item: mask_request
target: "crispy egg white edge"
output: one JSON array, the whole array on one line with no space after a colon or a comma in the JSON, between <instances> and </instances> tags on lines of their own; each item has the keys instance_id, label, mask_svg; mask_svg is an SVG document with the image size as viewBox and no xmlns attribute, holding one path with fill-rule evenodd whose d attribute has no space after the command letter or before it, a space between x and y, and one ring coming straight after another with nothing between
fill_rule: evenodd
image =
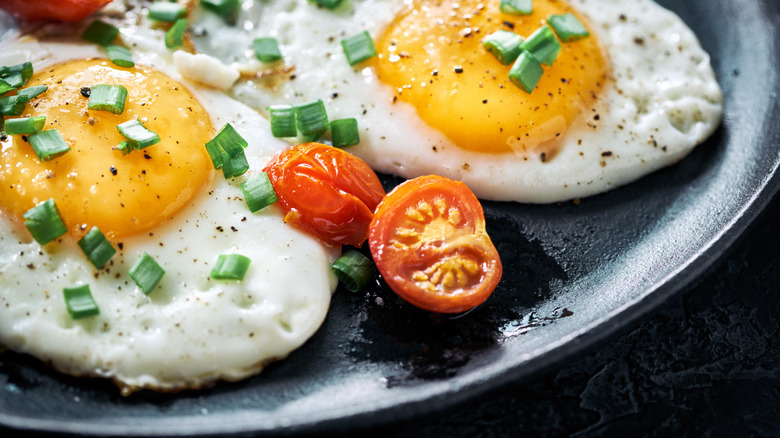
<instances>
[{"instance_id":1,"label":"crispy egg white edge","mask_svg":"<svg viewBox=\"0 0 780 438\"><path fill-rule=\"evenodd\" d=\"M227 182L218 170L211 188L207 188L171 220L152 231L153 236L139 235L123 239L123 247L112 260L108 271L94 269L71 236L41 248L23 228L0 216L0 326L0 343L16 351L32 354L67 374L109 377L124 386L163 389L196 388L219 379L236 380L259 372L268 361L283 358L306 341L322 324L338 280L329 268L339 251L329 247L283 223L281 212L275 205L253 214L248 211L239 188L241 177ZM228 121L248 140L247 157L251 167L247 175L258 173L272 155L290 145L270 136L268 122L251 109L216 91L187 82L175 72L164 46L162 51L134 52L135 62L156 67L188 87L209 111L216 130ZM0 64L9 65L29 60L38 68L63 60L104 56L100 49L88 44L40 43L31 38L11 38L4 43ZM67 312L62 294L62 288L89 283L101 315L73 321ZM167 271L160 285L148 296L144 295L127 274L128 269L146 251ZM209 273L219 253L240 253L253 259L247 276L242 282L209 280ZM155 46L138 34L122 36Z\"/></svg>"},{"instance_id":2,"label":"crispy egg white edge","mask_svg":"<svg viewBox=\"0 0 780 438\"><path fill-rule=\"evenodd\" d=\"M393 90L378 81L370 68L348 66L339 44L340 39L367 28L375 39L403 6L405 2L355 1L347 9L334 12L319 9L302 0L289 0L244 7L244 15L255 24L248 29L225 29L207 42L207 50L217 53L231 53L229 47L241 47L241 34L278 37L287 64L295 66L295 80L280 81L270 88L243 80L234 87L234 96L261 111L275 103L301 103L323 98L330 118L357 117L362 143L347 149L367 161L375 170L410 178L425 174L437 174L465 181L480 199L537 203L557 202L593 195L621 186L681 159L716 130L723 113L723 97L706 53L693 33L678 16L649 0L573 0L572 5L590 19L593 30L604 46L612 65L612 81L602 90L594 112L584 111L577 123L566 134L559 154L545 163L538 156L481 154L455 147L446 137L420 120L411 104L392 103ZM224 25L206 13L196 18L196 25L209 29ZM224 62L238 62L239 55L223 55ZM636 37L644 38L645 45L634 44ZM623 22L618 17L622 12L629 18Z\"/></svg>"}]
</instances>

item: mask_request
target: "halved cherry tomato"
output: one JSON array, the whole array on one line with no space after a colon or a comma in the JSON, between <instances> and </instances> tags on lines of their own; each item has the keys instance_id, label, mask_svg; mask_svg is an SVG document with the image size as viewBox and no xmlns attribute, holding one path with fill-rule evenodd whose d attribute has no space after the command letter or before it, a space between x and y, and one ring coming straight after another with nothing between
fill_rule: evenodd
<instances>
[{"instance_id":1,"label":"halved cherry tomato","mask_svg":"<svg viewBox=\"0 0 780 438\"><path fill-rule=\"evenodd\" d=\"M18 18L29 20L51 20L67 22L73 22L81 20L87 17L97 10L110 2L112 0L61 0L57 1L45 0L1 0L0 7Z\"/></svg>"},{"instance_id":2,"label":"halved cherry tomato","mask_svg":"<svg viewBox=\"0 0 780 438\"><path fill-rule=\"evenodd\" d=\"M425 310L443 313L459 313L470 309L484 302L496 287L502 275L502 265L497 251L486 232L484 214L478 199L464 183L437 176L422 176L403 183L387 194L376 210L369 232L369 245L375 264L391 289L410 303Z\"/></svg>"},{"instance_id":3,"label":"halved cherry tomato","mask_svg":"<svg viewBox=\"0 0 780 438\"><path fill-rule=\"evenodd\" d=\"M363 160L338 148L318 143L304 143L277 154L265 168L285 215L285 222L295 225L331 245L343 244L361 246L367 239L369 225L373 217L373 211L386 193L375 173Z\"/></svg>"}]
</instances>

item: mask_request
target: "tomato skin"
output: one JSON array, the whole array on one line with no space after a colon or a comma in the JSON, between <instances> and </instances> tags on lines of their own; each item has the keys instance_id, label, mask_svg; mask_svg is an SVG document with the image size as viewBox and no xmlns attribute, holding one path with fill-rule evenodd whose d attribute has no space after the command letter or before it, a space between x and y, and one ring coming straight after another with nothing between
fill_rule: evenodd
<instances>
[{"instance_id":1,"label":"tomato skin","mask_svg":"<svg viewBox=\"0 0 780 438\"><path fill-rule=\"evenodd\" d=\"M411 304L426 310L442 313L459 313L471 309L484 302L497 286L502 274L502 264L498 253L485 229L484 213L478 200L464 183L437 176L422 176L402 183L386 195L376 210L369 232L369 247L378 269L391 289Z\"/></svg>"},{"instance_id":2,"label":"tomato skin","mask_svg":"<svg viewBox=\"0 0 780 438\"><path fill-rule=\"evenodd\" d=\"M346 244L359 247L366 241L374 210L386 193L375 173L364 161L341 149L318 143L305 143L293 147L279 154L271 160L264 170L268 175L285 215L285 221L304 230L330 245Z\"/></svg>"},{"instance_id":3,"label":"tomato skin","mask_svg":"<svg viewBox=\"0 0 780 438\"><path fill-rule=\"evenodd\" d=\"M0 3L0 7L18 18L26 20L50 20L66 22L73 22L81 20L87 17L97 10L110 2L112 0L61 0L57 1L45 0L4 0Z\"/></svg>"}]
</instances>

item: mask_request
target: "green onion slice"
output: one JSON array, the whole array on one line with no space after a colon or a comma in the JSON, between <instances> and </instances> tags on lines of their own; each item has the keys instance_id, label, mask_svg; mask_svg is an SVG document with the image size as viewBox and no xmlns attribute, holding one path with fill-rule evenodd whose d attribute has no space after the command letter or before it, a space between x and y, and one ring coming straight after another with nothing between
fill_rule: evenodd
<instances>
[{"instance_id":1,"label":"green onion slice","mask_svg":"<svg viewBox=\"0 0 780 438\"><path fill-rule=\"evenodd\" d=\"M36 132L28 136L28 141L41 162L49 161L62 155L69 151L70 149L61 134L55 129L50 129L44 131Z\"/></svg>"},{"instance_id":2,"label":"green onion slice","mask_svg":"<svg viewBox=\"0 0 780 438\"><path fill-rule=\"evenodd\" d=\"M26 95L18 95L8 96L0 98L0 114L10 116L17 116L21 115L24 110L29 99Z\"/></svg>"},{"instance_id":3,"label":"green onion slice","mask_svg":"<svg viewBox=\"0 0 780 438\"><path fill-rule=\"evenodd\" d=\"M236 12L240 4L239 0L201 0L201 4L203 4L207 9L211 10L224 17L226 17Z\"/></svg>"},{"instance_id":4,"label":"green onion slice","mask_svg":"<svg viewBox=\"0 0 780 438\"><path fill-rule=\"evenodd\" d=\"M149 5L148 17L153 20L163 22L175 22L177 19L184 18L186 14L186 10L185 6L175 3L163 1L155 1Z\"/></svg>"},{"instance_id":5,"label":"green onion slice","mask_svg":"<svg viewBox=\"0 0 780 438\"><path fill-rule=\"evenodd\" d=\"M139 287L145 295L149 295L159 283L166 272L149 254L144 253L131 268L129 272L130 276Z\"/></svg>"},{"instance_id":6,"label":"green onion slice","mask_svg":"<svg viewBox=\"0 0 780 438\"><path fill-rule=\"evenodd\" d=\"M103 46L111 44L119 35L119 30L117 27L100 20L95 20L88 26L82 35L82 38L87 41Z\"/></svg>"},{"instance_id":7,"label":"green onion slice","mask_svg":"<svg viewBox=\"0 0 780 438\"><path fill-rule=\"evenodd\" d=\"M2 78L8 84L15 89L23 86L27 82L23 78L21 72L14 72Z\"/></svg>"},{"instance_id":8,"label":"green onion slice","mask_svg":"<svg viewBox=\"0 0 780 438\"><path fill-rule=\"evenodd\" d=\"M278 199L267 173L263 172L242 182L240 186L250 211L254 213L276 202Z\"/></svg>"},{"instance_id":9,"label":"green onion slice","mask_svg":"<svg viewBox=\"0 0 780 438\"><path fill-rule=\"evenodd\" d=\"M520 46L524 39L519 35L513 32L504 30L499 30L489 35L482 40L483 47L496 57L496 59L504 65L508 65L515 61L521 51Z\"/></svg>"},{"instance_id":10,"label":"green onion slice","mask_svg":"<svg viewBox=\"0 0 780 438\"><path fill-rule=\"evenodd\" d=\"M355 250L349 250L343 254L333 263L332 268L341 283L351 292L358 292L370 281L374 274L375 270L374 264L370 258Z\"/></svg>"},{"instance_id":11,"label":"green onion slice","mask_svg":"<svg viewBox=\"0 0 780 438\"><path fill-rule=\"evenodd\" d=\"M137 119L133 119L116 126L117 128L122 135L126 137L132 148L136 150L145 148L151 146L160 142L160 137L155 133L148 129ZM91 94L94 95L94 88Z\"/></svg>"},{"instance_id":12,"label":"green onion slice","mask_svg":"<svg viewBox=\"0 0 780 438\"><path fill-rule=\"evenodd\" d=\"M172 49L180 47L183 45L185 32L188 26L188 22L186 18L180 18L174 22L173 26L166 32L165 39L165 44L167 48Z\"/></svg>"},{"instance_id":13,"label":"green onion slice","mask_svg":"<svg viewBox=\"0 0 780 438\"><path fill-rule=\"evenodd\" d=\"M48 85L38 85L36 86L29 87L17 91L17 95L28 97L28 101L48 90Z\"/></svg>"},{"instance_id":14,"label":"green onion slice","mask_svg":"<svg viewBox=\"0 0 780 438\"><path fill-rule=\"evenodd\" d=\"M310 4L311 3L316 5L330 10L334 9L340 4L342 0L308 0Z\"/></svg>"},{"instance_id":15,"label":"green onion slice","mask_svg":"<svg viewBox=\"0 0 780 438\"><path fill-rule=\"evenodd\" d=\"M535 56L524 50L516 60L509 72L509 79L517 86L531 94L543 74L543 69L541 64Z\"/></svg>"},{"instance_id":16,"label":"green onion slice","mask_svg":"<svg viewBox=\"0 0 780 438\"><path fill-rule=\"evenodd\" d=\"M122 141L116 146L112 147L112 150L116 150L121 151L122 155L126 155L132 151L133 149L129 142L127 141Z\"/></svg>"},{"instance_id":17,"label":"green onion slice","mask_svg":"<svg viewBox=\"0 0 780 438\"><path fill-rule=\"evenodd\" d=\"M96 84L91 87L90 95L87 109L94 110L108 111L114 114L119 114L123 113L128 94L127 89L121 85Z\"/></svg>"},{"instance_id":18,"label":"green onion slice","mask_svg":"<svg viewBox=\"0 0 780 438\"><path fill-rule=\"evenodd\" d=\"M0 79L0 95L2 95L17 88L5 80L1 78Z\"/></svg>"},{"instance_id":19,"label":"green onion slice","mask_svg":"<svg viewBox=\"0 0 780 438\"><path fill-rule=\"evenodd\" d=\"M238 254L223 254L218 256L216 264L210 274L211 278L219 280L242 280L246 274L251 261L248 257Z\"/></svg>"},{"instance_id":20,"label":"green onion slice","mask_svg":"<svg viewBox=\"0 0 780 438\"><path fill-rule=\"evenodd\" d=\"M508 14L517 15L527 15L531 14L533 9L532 0L501 0L500 8L501 12Z\"/></svg>"},{"instance_id":21,"label":"green onion slice","mask_svg":"<svg viewBox=\"0 0 780 438\"><path fill-rule=\"evenodd\" d=\"M295 108L291 105L282 104L278 105L274 105L267 108L270 118L271 132L274 137L295 137L297 134L297 130L295 114Z\"/></svg>"},{"instance_id":22,"label":"green onion slice","mask_svg":"<svg viewBox=\"0 0 780 438\"><path fill-rule=\"evenodd\" d=\"M561 45L554 33L548 26L543 25L524 40L520 48L529 52L539 60L543 64L551 66L556 58L561 49Z\"/></svg>"},{"instance_id":23,"label":"green onion slice","mask_svg":"<svg viewBox=\"0 0 780 438\"><path fill-rule=\"evenodd\" d=\"M228 123L222 127L215 137L207 142L205 146L215 169L222 169L226 178L230 178L241 175L249 169L244 150L248 144L246 140Z\"/></svg>"},{"instance_id":24,"label":"green onion slice","mask_svg":"<svg viewBox=\"0 0 780 438\"><path fill-rule=\"evenodd\" d=\"M8 78L17 74L21 75L22 82L17 88L22 86L27 83L33 74L34 70L31 62L26 62L19 64L10 66L6 66L0 67L0 78L2 78L7 82L11 82L18 83L18 79L14 78L9 80Z\"/></svg>"},{"instance_id":25,"label":"green onion slice","mask_svg":"<svg viewBox=\"0 0 780 438\"><path fill-rule=\"evenodd\" d=\"M66 233L67 229L63 222L59 211L53 198L51 198L40 203L34 207L26 211L23 215L26 227L32 236L40 245L44 245L56 239Z\"/></svg>"},{"instance_id":26,"label":"green onion slice","mask_svg":"<svg viewBox=\"0 0 780 438\"><path fill-rule=\"evenodd\" d=\"M66 303L67 310L73 319L77 319L90 316L94 316L99 314L99 309L91 294L89 285L85 285L67 288L63 289L64 298Z\"/></svg>"},{"instance_id":27,"label":"green onion slice","mask_svg":"<svg viewBox=\"0 0 780 438\"><path fill-rule=\"evenodd\" d=\"M320 98L316 101L296 106L295 109L297 130L303 135L308 136L318 136L327 131L329 127L328 118L323 101Z\"/></svg>"},{"instance_id":28,"label":"green onion slice","mask_svg":"<svg viewBox=\"0 0 780 438\"><path fill-rule=\"evenodd\" d=\"M108 58L117 66L129 68L135 65L133 60L132 55L129 49L123 46L117 45L109 45L105 47L107 54Z\"/></svg>"},{"instance_id":29,"label":"green onion slice","mask_svg":"<svg viewBox=\"0 0 780 438\"><path fill-rule=\"evenodd\" d=\"M44 116L38 116L34 117L26 117L9 119L5 120L5 135L12 135L31 134L42 130L45 123L46 117Z\"/></svg>"},{"instance_id":30,"label":"green onion slice","mask_svg":"<svg viewBox=\"0 0 780 438\"><path fill-rule=\"evenodd\" d=\"M271 37L265 37L261 38L257 38L253 40L253 46L255 54L260 61L267 63L278 61L282 59L282 55L277 40Z\"/></svg>"},{"instance_id":31,"label":"green onion slice","mask_svg":"<svg viewBox=\"0 0 780 438\"><path fill-rule=\"evenodd\" d=\"M377 55L377 53L372 39L367 30L362 32L341 40L342 47L348 62L351 66Z\"/></svg>"},{"instance_id":32,"label":"green onion slice","mask_svg":"<svg viewBox=\"0 0 780 438\"><path fill-rule=\"evenodd\" d=\"M116 254L116 250L96 225L94 227L77 242L79 246L94 266L98 269L102 269L111 258Z\"/></svg>"},{"instance_id":33,"label":"green onion slice","mask_svg":"<svg viewBox=\"0 0 780 438\"><path fill-rule=\"evenodd\" d=\"M568 13L560 15L552 15L548 16L547 21L561 40L565 42L569 42L584 38L590 35L588 31L582 23L571 13Z\"/></svg>"},{"instance_id":34,"label":"green onion slice","mask_svg":"<svg viewBox=\"0 0 780 438\"><path fill-rule=\"evenodd\" d=\"M338 147L345 147L359 144L360 141L357 120L353 118L346 118L342 119L333 120L330 124L333 146Z\"/></svg>"}]
</instances>

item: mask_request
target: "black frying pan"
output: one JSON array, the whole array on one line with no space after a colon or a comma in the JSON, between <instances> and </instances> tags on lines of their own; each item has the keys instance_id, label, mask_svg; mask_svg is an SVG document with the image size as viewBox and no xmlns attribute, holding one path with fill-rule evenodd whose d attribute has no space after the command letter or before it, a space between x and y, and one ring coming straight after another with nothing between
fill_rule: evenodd
<instances>
[{"instance_id":1,"label":"black frying pan","mask_svg":"<svg viewBox=\"0 0 780 438\"><path fill-rule=\"evenodd\" d=\"M256 377L237 383L223 383L209 390L168 395L144 392L123 398L110 382L63 377L32 358L10 352L0 353L0 425L21 430L70 432L91 435L185 435L332 431L423 415L542 370L611 337L640 320L669 297L689 287L728 249L773 197L780 185L780 122L778 96L780 1L768 0L736 2L727 0L660 1L679 14L694 30L709 54L726 96L726 111L722 126L713 137L681 162L630 185L574 204L535 206L485 202L489 230L505 264L505 276L488 303L460 318L435 317L404 304L378 282L359 295L338 290L325 324L305 346ZM389 187L398 181L388 176L383 180Z\"/></svg>"}]
</instances>

